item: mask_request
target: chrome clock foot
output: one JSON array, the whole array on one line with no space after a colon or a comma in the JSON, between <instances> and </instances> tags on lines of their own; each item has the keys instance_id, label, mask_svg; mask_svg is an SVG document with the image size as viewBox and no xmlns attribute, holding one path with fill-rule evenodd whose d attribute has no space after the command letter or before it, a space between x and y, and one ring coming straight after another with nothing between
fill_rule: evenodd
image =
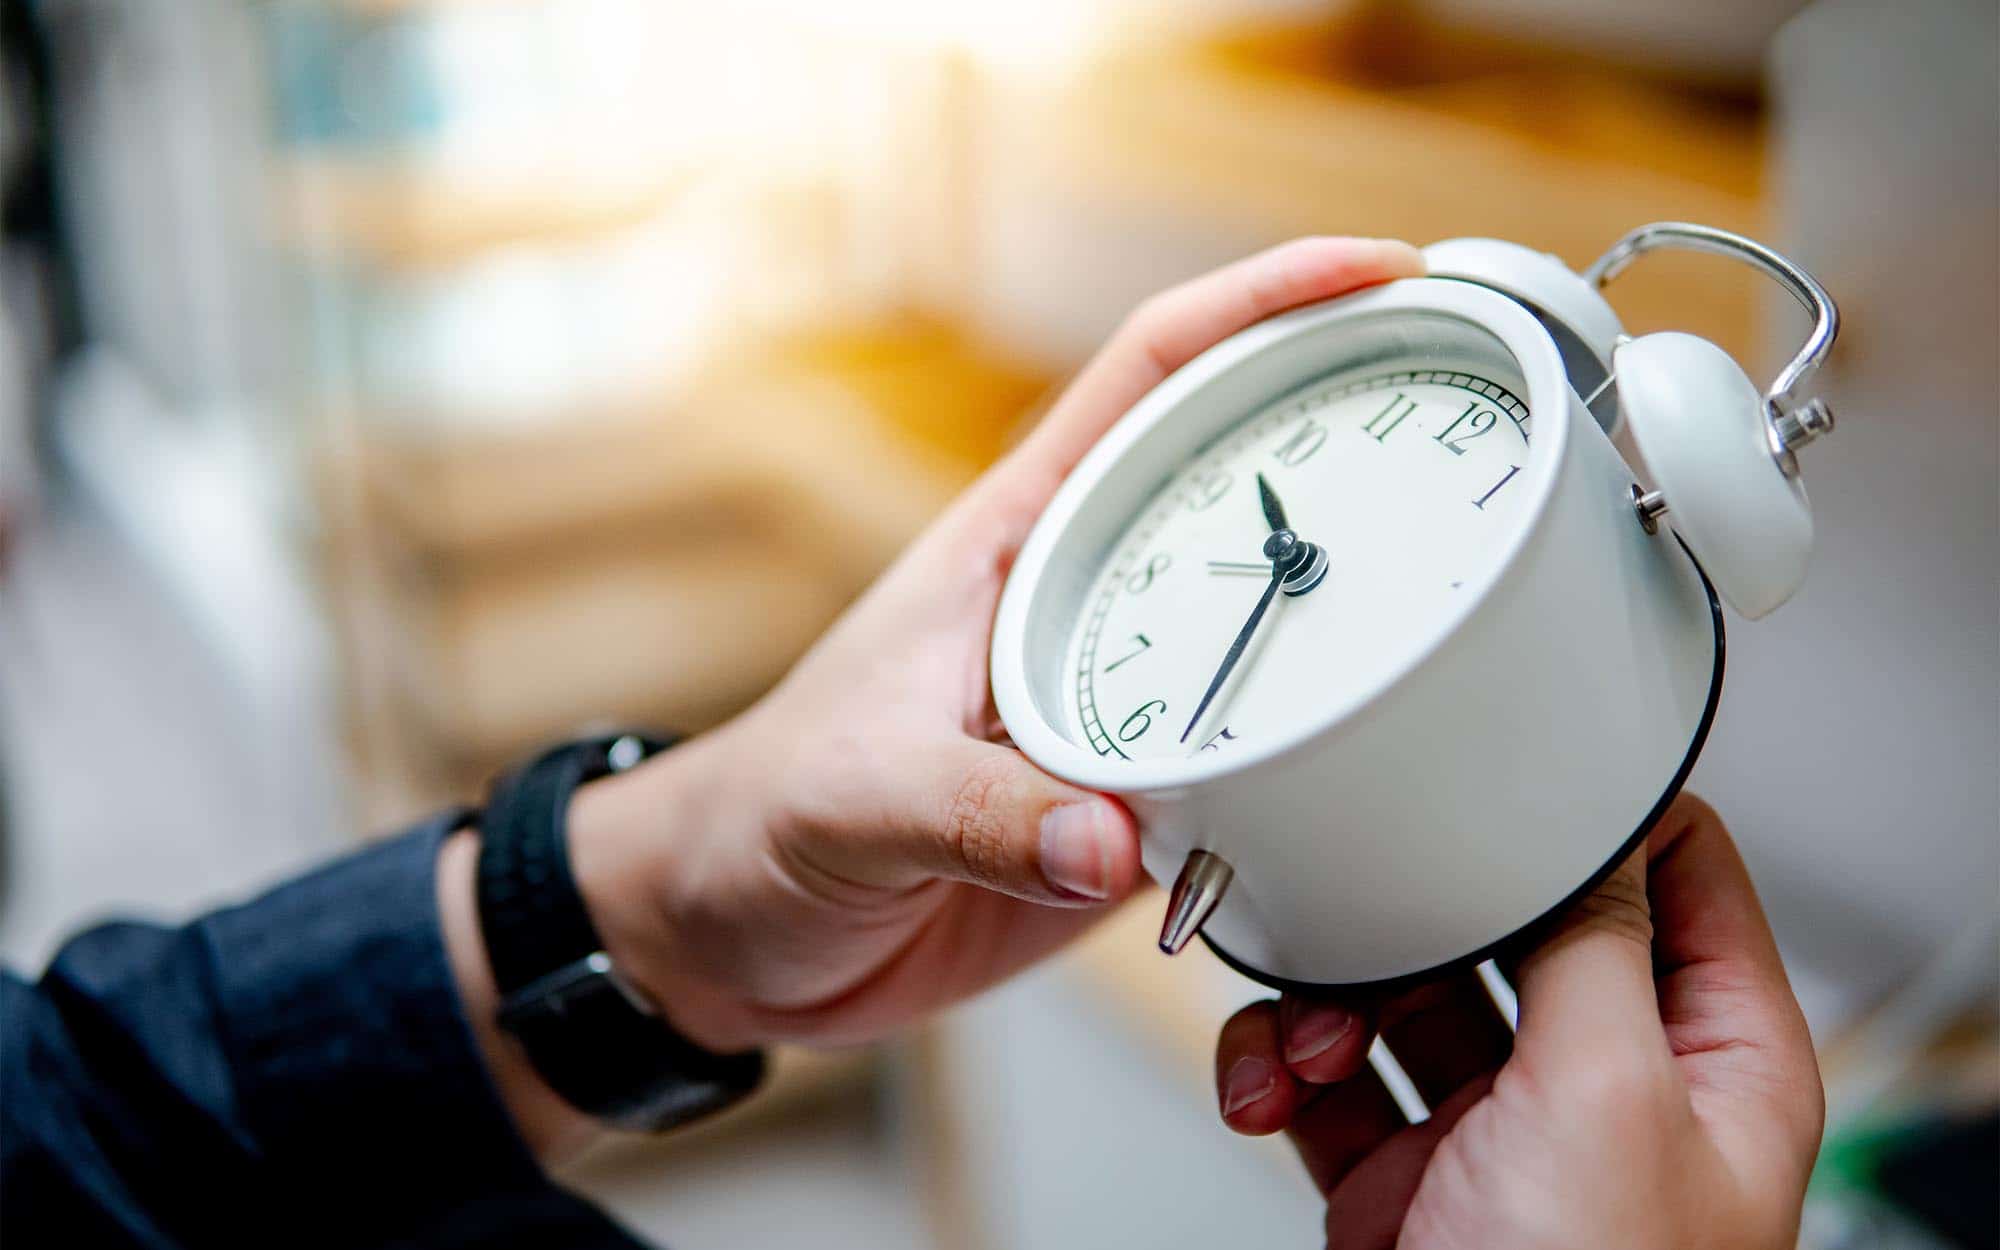
<instances>
[{"instance_id":1,"label":"chrome clock foot","mask_svg":"<svg viewBox=\"0 0 2000 1250\"><path fill-rule=\"evenodd\" d=\"M1171 891L1167 913L1159 941L1160 950L1169 955L1178 954L1201 928L1219 904L1233 878L1233 869L1220 857L1210 852L1197 850L1190 854Z\"/></svg>"}]
</instances>

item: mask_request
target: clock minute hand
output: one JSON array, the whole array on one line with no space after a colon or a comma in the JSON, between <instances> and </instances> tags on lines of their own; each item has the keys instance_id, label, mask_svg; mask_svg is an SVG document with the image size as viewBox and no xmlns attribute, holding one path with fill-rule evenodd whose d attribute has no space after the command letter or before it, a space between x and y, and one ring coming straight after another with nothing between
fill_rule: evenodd
<instances>
[{"instance_id":1,"label":"clock minute hand","mask_svg":"<svg viewBox=\"0 0 2000 1250\"><path fill-rule=\"evenodd\" d=\"M1324 551L1315 544L1302 542L1290 528L1281 500L1262 473L1255 474L1263 514L1272 531L1263 546L1263 555L1271 561L1270 580L1251 615L1236 636L1180 738L1180 743L1185 744L1246 650L1281 587L1292 598L1309 592L1323 580L1328 563Z\"/></svg>"},{"instance_id":2,"label":"clock minute hand","mask_svg":"<svg viewBox=\"0 0 2000 1250\"><path fill-rule=\"evenodd\" d=\"M1271 575L1264 592L1247 620L1236 636L1179 740L1185 743L1242 656L1305 544L1301 544L1291 530L1279 528L1265 541L1264 552L1272 561Z\"/></svg>"}]
</instances>

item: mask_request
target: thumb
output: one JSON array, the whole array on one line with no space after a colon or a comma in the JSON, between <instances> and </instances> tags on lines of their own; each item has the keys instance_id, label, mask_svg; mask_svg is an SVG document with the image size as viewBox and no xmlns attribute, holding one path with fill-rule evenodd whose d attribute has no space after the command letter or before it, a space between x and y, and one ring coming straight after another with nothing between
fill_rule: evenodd
<instances>
[{"instance_id":1,"label":"thumb","mask_svg":"<svg viewBox=\"0 0 2000 1250\"><path fill-rule=\"evenodd\" d=\"M1552 932L1522 959L1515 977L1521 1010L1517 1047L1523 1055L1566 1062L1576 1057L1614 1058L1648 1069L1671 1058L1657 1003L1652 958L1652 923L1647 891L1647 856L1642 845L1601 884L1556 922Z\"/></svg>"},{"instance_id":2,"label":"thumb","mask_svg":"<svg viewBox=\"0 0 2000 1250\"><path fill-rule=\"evenodd\" d=\"M942 748L932 744L903 761L902 810L885 813L878 831L866 836L865 878L906 887L934 877L962 881L1034 902L1075 906L1108 902L1129 895L1140 873L1136 823L1128 810L1112 799L1067 785L1040 771L1015 749L965 738Z\"/></svg>"}]
</instances>

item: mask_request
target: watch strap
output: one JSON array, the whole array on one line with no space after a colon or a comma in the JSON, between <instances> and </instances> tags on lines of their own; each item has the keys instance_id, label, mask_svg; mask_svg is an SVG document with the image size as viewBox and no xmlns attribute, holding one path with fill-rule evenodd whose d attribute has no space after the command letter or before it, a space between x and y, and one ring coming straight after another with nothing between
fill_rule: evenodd
<instances>
[{"instance_id":1,"label":"watch strap","mask_svg":"<svg viewBox=\"0 0 2000 1250\"><path fill-rule=\"evenodd\" d=\"M671 1128L725 1107L755 1089L765 1069L761 1051L719 1055L680 1035L638 988L620 974L592 923L571 870L567 848L567 814L575 788L667 748L669 742L633 733L572 742L548 751L494 784L484 816L476 883L481 926L501 1002L499 1024L521 1042L537 1072L574 1107L618 1127L652 1132Z\"/></svg>"},{"instance_id":2,"label":"watch strap","mask_svg":"<svg viewBox=\"0 0 2000 1250\"><path fill-rule=\"evenodd\" d=\"M480 917L489 962L502 999L603 947L574 880L567 851L567 810L574 791L585 782L609 774L608 742L591 739L554 748L494 784L481 822L482 838L478 868ZM664 741L640 739L648 755L667 748Z\"/></svg>"}]
</instances>

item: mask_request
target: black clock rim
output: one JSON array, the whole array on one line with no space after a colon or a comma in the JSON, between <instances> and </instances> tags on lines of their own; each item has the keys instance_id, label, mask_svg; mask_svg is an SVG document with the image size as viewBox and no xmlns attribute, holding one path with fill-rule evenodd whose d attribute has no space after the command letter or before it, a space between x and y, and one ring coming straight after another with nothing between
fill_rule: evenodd
<instances>
[{"instance_id":1,"label":"black clock rim","mask_svg":"<svg viewBox=\"0 0 2000 1250\"><path fill-rule=\"evenodd\" d=\"M1520 927L1472 952L1418 971L1374 980L1323 983L1300 981L1268 974L1232 955L1204 931L1199 935L1212 954L1232 970L1268 988L1302 996L1323 997L1361 993L1379 995L1437 980L1442 976L1477 965L1548 923L1598 887L1641 844L1683 788L1706 743L1719 704L1724 674L1726 643L1725 626L1718 596L1707 572L1677 533L1674 537L1699 576L1708 601L1714 637L1714 651L1710 689L1688 751L1664 791L1635 831L1624 839L1608 860L1559 902Z\"/></svg>"}]
</instances>

